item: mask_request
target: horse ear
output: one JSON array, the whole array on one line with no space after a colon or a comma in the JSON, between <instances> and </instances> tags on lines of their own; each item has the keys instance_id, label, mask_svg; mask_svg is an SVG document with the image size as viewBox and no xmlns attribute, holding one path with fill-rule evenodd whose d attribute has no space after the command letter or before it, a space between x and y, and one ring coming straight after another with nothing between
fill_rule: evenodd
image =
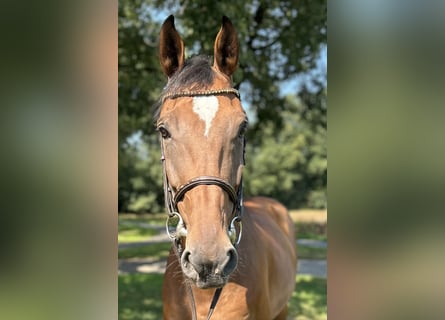
<instances>
[{"instance_id":1,"label":"horse ear","mask_svg":"<svg viewBox=\"0 0 445 320\"><path fill-rule=\"evenodd\" d=\"M222 24L221 28L218 33L215 40L214 51L214 65L217 69L230 77L235 71L237 67L238 58L239 50L237 34L235 29L228 17L223 16L222 20Z\"/></svg>"},{"instance_id":2,"label":"horse ear","mask_svg":"<svg viewBox=\"0 0 445 320\"><path fill-rule=\"evenodd\" d=\"M182 40L179 34L175 28L174 21L174 16L170 15L164 22L161 28L160 34L159 53L159 57L161 66L164 73L170 78L177 70L181 68L184 62L184 45Z\"/></svg>"}]
</instances>

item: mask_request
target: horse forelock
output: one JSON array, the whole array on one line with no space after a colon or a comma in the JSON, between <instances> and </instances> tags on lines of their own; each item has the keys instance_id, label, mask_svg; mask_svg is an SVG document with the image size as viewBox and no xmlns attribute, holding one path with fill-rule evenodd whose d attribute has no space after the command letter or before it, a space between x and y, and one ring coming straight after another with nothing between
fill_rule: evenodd
<instances>
[{"instance_id":1,"label":"horse forelock","mask_svg":"<svg viewBox=\"0 0 445 320\"><path fill-rule=\"evenodd\" d=\"M186 60L182 68L174 73L163 90L160 98L155 106L154 121L158 120L162 106L162 100L165 95L183 90L204 90L209 88L212 84L214 80L214 72L212 68L210 58L203 55L197 55Z\"/></svg>"}]
</instances>

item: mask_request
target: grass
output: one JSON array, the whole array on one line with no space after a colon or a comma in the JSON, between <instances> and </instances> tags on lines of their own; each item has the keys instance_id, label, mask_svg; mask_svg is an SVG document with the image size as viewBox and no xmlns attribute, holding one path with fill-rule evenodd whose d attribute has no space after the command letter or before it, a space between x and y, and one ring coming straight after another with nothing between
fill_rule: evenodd
<instances>
[{"instance_id":1,"label":"grass","mask_svg":"<svg viewBox=\"0 0 445 320\"><path fill-rule=\"evenodd\" d=\"M120 214L118 218L118 241L122 243L125 242L135 242L142 241L146 240L160 232L155 228L157 227L162 228L165 224L166 216L161 214L151 215Z\"/></svg>"},{"instance_id":2,"label":"grass","mask_svg":"<svg viewBox=\"0 0 445 320\"><path fill-rule=\"evenodd\" d=\"M310 260L317 259L326 259L327 255L327 253L326 248L321 248L311 247L299 245L297 248L298 256L299 259L312 259Z\"/></svg>"},{"instance_id":3,"label":"grass","mask_svg":"<svg viewBox=\"0 0 445 320\"><path fill-rule=\"evenodd\" d=\"M118 275L118 282L119 287L118 296L118 320L157 320L162 319L162 308L161 291L163 280L163 275L157 274L129 274L125 275Z\"/></svg>"},{"instance_id":4,"label":"grass","mask_svg":"<svg viewBox=\"0 0 445 320\"><path fill-rule=\"evenodd\" d=\"M320 240L327 241L327 210L316 210L304 209L302 210L291 210L289 213L296 226L297 236L298 239L307 239Z\"/></svg>"},{"instance_id":5,"label":"grass","mask_svg":"<svg viewBox=\"0 0 445 320\"><path fill-rule=\"evenodd\" d=\"M165 224L165 220L167 216L166 214L140 214L120 213L118 217L119 223L122 222L127 221L139 223L149 223L155 225L163 226Z\"/></svg>"},{"instance_id":6,"label":"grass","mask_svg":"<svg viewBox=\"0 0 445 320\"><path fill-rule=\"evenodd\" d=\"M118 242L134 242L146 240L152 236L158 234L158 231L154 229L146 228L137 225L132 223L123 223L119 222L118 229Z\"/></svg>"},{"instance_id":7,"label":"grass","mask_svg":"<svg viewBox=\"0 0 445 320\"><path fill-rule=\"evenodd\" d=\"M118 295L119 303L118 309L119 315L118 320L149 320L162 318L162 304L161 295L163 275L159 274L123 274L118 276L119 291ZM299 274L296 278L296 288L289 302L289 312L288 319L297 320L327 320L326 294L326 279L313 277ZM165 222L165 215L144 215L120 214L119 219L119 234L118 239L120 243L146 240L162 231L149 228L143 224L163 226ZM295 223L298 239L327 240L326 212L314 210L306 210L304 211L291 211L291 215ZM143 258L149 257L159 260L168 258L171 243L155 243L142 246L118 249L118 259ZM298 258L303 259L326 259L326 248L314 248L298 245Z\"/></svg>"},{"instance_id":8,"label":"grass","mask_svg":"<svg viewBox=\"0 0 445 320\"><path fill-rule=\"evenodd\" d=\"M301 275L296 277L296 288L289 302L289 312L288 319L303 320L327 320L327 284L326 279L312 277L312 276Z\"/></svg>"},{"instance_id":9,"label":"grass","mask_svg":"<svg viewBox=\"0 0 445 320\"><path fill-rule=\"evenodd\" d=\"M153 274L128 274L119 276L118 282L119 286L119 291L118 320L153 320L162 318L162 308L161 295L163 275ZM326 303L327 299L326 294L326 279L322 279L309 276L296 276L296 288L289 302L289 310L288 319L301 320L318 320L327 319L327 315Z\"/></svg>"},{"instance_id":10,"label":"grass","mask_svg":"<svg viewBox=\"0 0 445 320\"><path fill-rule=\"evenodd\" d=\"M127 248L120 248L118 251L118 259L140 258L151 257L158 259L158 260L167 258L171 247L171 242L167 243L155 243L142 246Z\"/></svg>"},{"instance_id":11,"label":"grass","mask_svg":"<svg viewBox=\"0 0 445 320\"><path fill-rule=\"evenodd\" d=\"M297 236L297 239L309 239L327 241L327 225L322 223L311 222L311 223L296 222L295 224Z\"/></svg>"}]
</instances>

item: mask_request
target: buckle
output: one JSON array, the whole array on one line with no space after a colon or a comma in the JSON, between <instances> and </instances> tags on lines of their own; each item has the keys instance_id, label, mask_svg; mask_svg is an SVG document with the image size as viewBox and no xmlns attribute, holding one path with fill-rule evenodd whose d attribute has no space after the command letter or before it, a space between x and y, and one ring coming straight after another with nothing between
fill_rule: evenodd
<instances>
[{"instance_id":1,"label":"buckle","mask_svg":"<svg viewBox=\"0 0 445 320\"><path fill-rule=\"evenodd\" d=\"M167 233L172 240L187 236L187 230L185 227L183 220L181 216L178 212L171 212L171 213L168 218L167 216L166 223L166 229Z\"/></svg>"}]
</instances>

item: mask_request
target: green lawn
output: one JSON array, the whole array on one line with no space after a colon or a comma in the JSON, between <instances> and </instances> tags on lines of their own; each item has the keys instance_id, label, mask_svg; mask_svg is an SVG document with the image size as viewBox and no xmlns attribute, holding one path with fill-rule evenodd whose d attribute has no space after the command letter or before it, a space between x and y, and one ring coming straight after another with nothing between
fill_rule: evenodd
<instances>
[{"instance_id":1,"label":"green lawn","mask_svg":"<svg viewBox=\"0 0 445 320\"><path fill-rule=\"evenodd\" d=\"M152 227L163 227L165 224L165 220L166 216L162 215L142 215L140 216L132 214L120 214L118 218L118 242L132 242L143 241L149 239L150 237L159 233L160 232ZM147 227L148 223L151 227Z\"/></svg>"},{"instance_id":2,"label":"green lawn","mask_svg":"<svg viewBox=\"0 0 445 320\"><path fill-rule=\"evenodd\" d=\"M118 215L118 218L119 222L130 221L132 222L147 223L158 225L163 225L165 224L165 220L167 216L166 214L126 214L122 213Z\"/></svg>"},{"instance_id":3,"label":"green lawn","mask_svg":"<svg viewBox=\"0 0 445 320\"><path fill-rule=\"evenodd\" d=\"M295 224L297 236L297 239L309 239L327 241L327 226L326 224L316 223L305 223L297 222Z\"/></svg>"},{"instance_id":4,"label":"green lawn","mask_svg":"<svg viewBox=\"0 0 445 320\"><path fill-rule=\"evenodd\" d=\"M157 274L127 274L118 276L118 284L119 288L118 295L118 319L121 320L157 320L162 319L162 308L161 291L163 279L163 275Z\"/></svg>"},{"instance_id":5,"label":"green lawn","mask_svg":"<svg viewBox=\"0 0 445 320\"><path fill-rule=\"evenodd\" d=\"M153 229L148 228L144 228L132 223L124 222L119 222L118 229L118 242L134 242L146 240L152 236L158 234L158 231Z\"/></svg>"},{"instance_id":6,"label":"green lawn","mask_svg":"<svg viewBox=\"0 0 445 320\"><path fill-rule=\"evenodd\" d=\"M298 259L326 259L327 255L327 253L326 248L317 248L298 245L297 248Z\"/></svg>"},{"instance_id":7,"label":"green lawn","mask_svg":"<svg viewBox=\"0 0 445 320\"><path fill-rule=\"evenodd\" d=\"M288 319L303 320L327 320L327 281L323 278L317 278L305 275L300 275L296 277L296 288L292 295L292 297L289 302L289 314Z\"/></svg>"},{"instance_id":8,"label":"green lawn","mask_svg":"<svg viewBox=\"0 0 445 320\"><path fill-rule=\"evenodd\" d=\"M118 305L119 320L157 320L162 318L162 314L161 291L163 279L163 275L153 274L128 274L119 276L118 282L119 286L119 307ZM326 279L317 278L309 276L296 276L296 288L289 302L289 312L288 319L303 320L318 320L327 319L326 299Z\"/></svg>"},{"instance_id":9,"label":"green lawn","mask_svg":"<svg viewBox=\"0 0 445 320\"><path fill-rule=\"evenodd\" d=\"M170 242L168 243L159 243L151 244L130 248L120 248L118 251L118 259L125 259L139 257L137 258L153 257L157 259L167 259L170 250L171 244Z\"/></svg>"},{"instance_id":10,"label":"green lawn","mask_svg":"<svg viewBox=\"0 0 445 320\"><path fill-rule=\"evenodd\" d=\"M119 291L118 295L119 303L119 320L137 320L162 319L161 287L162 288L163 275L155 274L124 274L118 276ZM289 302L289 314L288 319L299 320L321 320L327 319L326 312L326 279L298 275L296 279L296 288ZM143 241L160 232L140 224L147 224L161 226L165 223L165 216L161 215L151 216L119 215L119 242L126 242ZM118 254L119 259L140 258L150 257L159 260L168 258L171 243L155 243L131 248L119 249ZM326 240L327 236L326 224L308 223L296 223L298 239L305 239ZM326 249L306 247L299 245L298 250L298 258L303 259L326 259Z\"/></svg>"}]
</instances>

